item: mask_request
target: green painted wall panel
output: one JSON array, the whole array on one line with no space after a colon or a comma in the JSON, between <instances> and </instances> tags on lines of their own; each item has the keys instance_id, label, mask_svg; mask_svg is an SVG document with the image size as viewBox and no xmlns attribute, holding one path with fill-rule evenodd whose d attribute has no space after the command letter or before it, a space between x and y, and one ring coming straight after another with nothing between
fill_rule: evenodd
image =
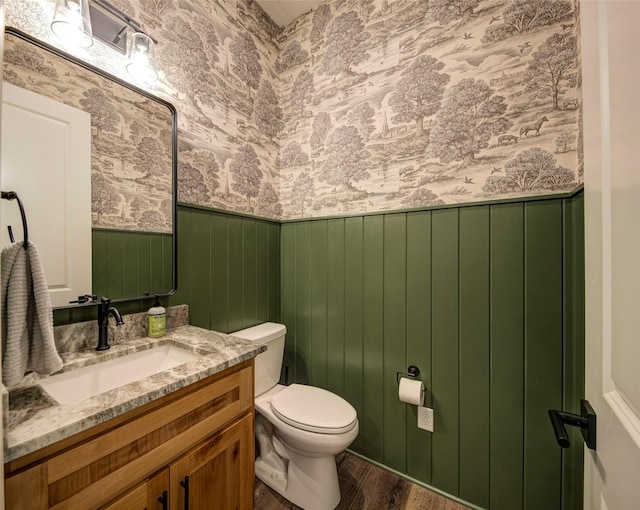
<instances>
[{"instance_id":1,"label":"green painted wall panel","mask_svg":"<svg viewBox=\"0 0 640 510\"><path fill-rule=\"evenodd\" d=\"M385 414L384 327L384 216L378 215L364 218L363 225L362 282L362 333L361 354L363 378L361 383L363 403L362 416L362 452L373 460L384 462L385 430ZM347 349L351 344L351 338L347 337Z\"/></svg>"},{"instance_id":2,"label":"green painted wall panel","mask_svg":"<svg viewBox=\"0 0 640 510\"><path fill-rule=\"evenodd\" d=\"M299 222L282 225L282 267L294 273L282 279L283 322L300 322L299 300L294 291L287 297L286 289L299 275L301 240L287 241L286 232L304 227L311 230L311 261L329 258L326 274L326 308L321 298L311 301L312 330L325 312L327 319L327 384L338 393L344 386L344 396L358 411L361 433L350 449L479 506L494 509L557 508L562 499L565 508L579 508L582 450L562 459L548 422L547 408L575 403L581 395L583 332L582 250L581 197L560 201L519 202L416 212ZM435 433L418 430L416 408L398 403L395 371L404 371L409 364L416 364L428 389L427 404L435 407ZM314 340L310 356L296 351L297 360L312 363L311 384L323 384L325 375L322 369L316 383L318 356ZM311 267L312 297L324 286L324 265L304 264L305 274ZM551 379L543 381L537 374L545 374L547 364L551 369ZM317 239L324 238L325 225L327 248L320 246Z\"/></svg>"},{"instance_id":3,"label":"green painted wall panel","mask_svg":"<svg viewBox=\"0 0 640 510\"><path fill-rule=\"evenodd\" d=\"M345 387L345 397L355 408L359 416L363 416L362 426L366 428L367 424L363 404L363 299L363 217L345 218L345 346L344 353ZM364 441L370 437L361 433L351 446L357 451L362 451ZM377 431L371 430L372 442L377 442ZM365 324L377 318L370 316L366 316Z\"/></svg>"},{"instance_id":4,"label":"green painted wall panel","mask_svg":"<svg viewBox=\"0 0 640 510\"><path fill-rule=\"evenodd\" d=\"M242 224L243 237L242 258L242 287L243 299L242 328L254 326L257 322L257 233L256 220L244 218Z\"/></svg>"},{"instance_id":5,"label":"green painted wall panel","mask_svg":"<svg viewBox=\"0 0 640 510\"><path fill-rule=\"evenodd\" d=\"M524 423L524 339L523 331L524 311L524 211L522 203L491 206L490 223L490 354L491 358L489 407L490 415L490 508L497 510L507 510L522 508L523 501Z\"/></svg>"},{"instance_id":6,"label":"green painted wall panel","mask_svg":"<svg viewBox=\"0 0 640 510\"><path fill-rule=\"evenodd\" d=\"M384 215L383 274L384 293L383 308L383 380L383 411L384 464L396 470L406 473L406 430L408 405L399 401L396 380L396 372L406 372L406 290L407 270L406 266L407 250L406 214Z\"/></svg>"},{"instance_id":7,"label":"green painted wall panel","mask_svg":"<svg viewBox=\"0 0 640 510\"><path fill-rule=\"evenodd\" d=\"M124 296L123 292L124 284L123 280L124 268L122 261L123 247L122 237L123 233L119 231L115 231L109 234L106 250L106 255L107 259L106 268L107 279L106 284L106 291L103 295L114 298Z\"/></svg>"},{"instance_id":8,"label":"green painted wall panel","mask_svg":"<svg viewBox=\"0 0 640 510\"><path fill-rule=\"evenodd\" d=\"M562 205L560 200L541 202L530 202L525 205L525 374L525 465L524 506L525 510L561 508L561 452L551 431L547 410L560 408L562 404L562 366L563 320L562 297Z\"/></svg>"},{"instance_id":9,"label":"green painted wall panel","mask_svg":"<svg viewBox=\"0 0 640 510\"><path fill-rule=\"evenodd\" d=\"M189 310L190 324L205 328L210 328L210 284L211 270L210 251L206 248L210 246L210 234L209 215L206 211L194 210L191 214L191 263L188 283L189 287L190 306Z\"/></svg>"},{"instance_id":10,"label":"green painted wall panel","mask_svg":"<svg viewBox=\"0 0 640 510\"><path fill-rule=\"evenodd\" d=\"M255 285L256 301L256 323L261 323L267 321L269 316L269 262L270 256L269 233L269 223L260 221L256 222L256 251L255 255L256 277ZM264 254L260 257L258 254Z\"/></svg>"},{"instance_id":11,"label":"green painted wall panel","mask_svg":"<svg viewBox=\"0 0 640 510\"><path fill-rule=\"evenodd\" d=\"M228 317L229 312L228 291L228 248L227 244L228 228L228 219L225 215L219 214L212 214L210 217L210 240L209 249L211 256L211 283L210 287L211 319L211 329L218 331L229 331Z\"/></svg>"},{"instance_id":12,"label":"green painted wall panel","mask_svg":"<svg viewBox=\"0 0 640 510\"><path fill-rule=\"evenodd\" d=\"M244 268L243 259L243 218L232 216L228 216L227 245L227 264L228 284L227 288L228 310L228 327L231 332L243 329L244 325L243 314L244 310L243 281L243 272Z\"/></svg>"},{"instance_id":13,"label":"green painted wall panel","mask_svg":"<svg viewBox=\"0 0 640 510\"><path fill-rule=\"evenodd\" d=\"M416 365L421 370L420 377L428 390L425 396L425 406L431 406L431 322L431 211L410 213L407 216L407 269L406 283L407 287L406 312L406 326L407 342L405 366ZM417 428L417 406L407 406L406 440L407 470L408 475L431 484L431 433Z\"/></svg>"},{"instance_id":14,"label":"green painted wall panel","mask_svg":"<svg viewBox=\"0 0 640 510\"><path fill-rule=\"evenodd\" d=\"M327 291L328 269L328 250L327 223L323 221L313 221L311 225L310 281L311 287L311 302L310 306L311 328L311 358L310 377L318 387L327 388Z\"/></svg>"},{"instance_id":15,"label":"green painted wall panel","mask_svg":"<svg viewBox=\"0 0 640 510\"><path fill-rule=\"evenodd\" d=\"M341 219L327 220L327 254L329 262L329 268L327 276L327 365L328 389L341 396L345 396L344 373L345 329L345 221Z\"/></svg>"},{"instance_id":16,"label":"green painted wall panel","mask_svg":"<svg viewBox=\"0 0 640 510\"><path fill-rule=\"evenodd\" d=\"M459 496L459 351L458 240L459 211L455 209L432 211L432 384L435 432L432 439L432 481L433 485L455 496Z\"/></svg>"},{"instance_id":17,"label":"green painted wall panel","mask_svg":"<svg viewBox=\"0 0 640 510\"><path fill-rule=\"evenodd\" d=\"M489 506L489 461L490 439L489 407L490 385L489 284L489 205L461 209L459 215L459 324L460 430L459 477L461 498L482 507Z\"/></svg>"},{"instance_id":18,"label":"green painted wall panel","mask_svg":"<svg viewBox=\"0 0 640 510\"><path fill-rule=\"evenodd\" d=\"M139 295L138 290L138 280L137 276L139 272L138 267L139 262L138 251L138 244L137 233L133 232L123 232L122 253L122 260L136 261L136 263L127 264L123 264L123 296L135 296Z\"/></svg>"},{"instance_id":19,"label":"green painted wall panel","mask_svg":"<svg viewBox=\"0 0 640 510\"><path fill-rule=\"evenodd\" d=\"M295 381L307 385L310 381L310 372L312 361L311 338L312 331L311 318L311 222L301 222L296 225L296 262L295 266L296 276L295 288L296 292L296 313L295 317L296 325L296 369L294 375Z\"/></svg>"},{"instance_id":20,"label":"green painted wall panel","mask_svg":"<svg viewBox=\"0 0 640 510\"><path fill-rule=\"evenodd\" d=\"M267 292L268 296L268 311L267 320L279 322L281 318L281 269L280 264L281 260L280 247L280 225L276 223L268 222L269 240L269 248L267 253L268 261L268 277L267 282L268 288Z\"/></svg>"},{"instance_id":21,"label":"green painted wall panel","mask_svg":"<svg viewBox=\"0 0 640 510\"><path fill-rule=\"evenodd\" d=\"M281 257L281 278L282 282L281 289L281 318L287 329L287 333L285 339L285 354L283 364L283 371L288 372L288 380L282 380L286 383L291 382L295 382L296 358L296 289L295 285L296 275L296 223L288 223L281 226L281 244L282 248Z\"/></svg>"},{"instance_id":22,"label":"green painted wall panel","mask_svg":"<svg viewBox=\"0 0 640 510\"><path fill-rule=\"evenodd\" d=\"M151 283L151 279L152 253L150 240L148 236L138 236L137 241L136 265L130 267L136 267L137 277L136 276L137 284L136 292L128 295L140 295L145 292L151 293L152 286ZM126 256L122 260L129 260Z\"/></svg>"}]
</instances>

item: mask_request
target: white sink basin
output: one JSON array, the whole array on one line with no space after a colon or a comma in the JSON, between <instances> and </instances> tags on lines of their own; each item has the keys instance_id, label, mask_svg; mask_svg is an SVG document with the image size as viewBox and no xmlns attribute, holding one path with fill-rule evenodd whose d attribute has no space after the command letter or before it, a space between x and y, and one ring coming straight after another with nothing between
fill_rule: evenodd
<instances>
[{"instance_id":1,"label":"white sink basin","mask_svg":"<svg viewBox=\"0 0 640 510\"><path fill-rule=\"evenodd\" d=\"M199 355L176 346L168 344L131 354L49 377L38 382L40 386L52 397L61 404L72 404L139 380L149 376L198 359Z\"/></svg>"}]
</instances>

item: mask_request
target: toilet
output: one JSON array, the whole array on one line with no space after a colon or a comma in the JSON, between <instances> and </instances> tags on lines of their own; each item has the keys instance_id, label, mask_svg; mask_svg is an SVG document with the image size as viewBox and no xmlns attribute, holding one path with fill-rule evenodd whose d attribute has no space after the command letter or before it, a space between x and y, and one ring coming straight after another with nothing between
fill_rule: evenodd
<instances>
[{"instance_id":1,"label":"toilet","mask_svg":"<svg viewBox=\"0 0 640 510\"><path fill-rule=\"evenodd\" d=\"M358 435L359 429L356 411L347 401L329 391L308 385L296 384L286 386L278 384L283 360L286 328L283 324L266 323L233 333L233 336L265 344L269 348L255 358L255 406L256 412L255 433L259 449L259 455L255 463L256 476L291 502L306 510L333 510L340 502L340 493L335 456L349 446Z\"/></svg>"}]
</instances>

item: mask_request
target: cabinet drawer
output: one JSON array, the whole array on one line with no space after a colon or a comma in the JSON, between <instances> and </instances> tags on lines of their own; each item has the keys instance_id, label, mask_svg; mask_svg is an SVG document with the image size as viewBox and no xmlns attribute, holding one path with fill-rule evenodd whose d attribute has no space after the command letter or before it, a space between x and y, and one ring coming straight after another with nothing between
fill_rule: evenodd
<instances>
[{"instance_id":1,"label":"cabinet drawer","mask_svg":"<svg viewBox=\"0 0 640 510\"><path fill-rule=\"evenodd\" d=\"M212 378L194 385L194 390L184 389L181 398L170 395L152 403L148 412L137 410L133 418L73 446L6 479L6 500L8 508L41 510L45 508L82 510L103 505L158 470L204 439L253 407L253 362ZM35 483L43 488L47 496L32 499L31 503L22 498Z\"/></svg>"}]
</instances>

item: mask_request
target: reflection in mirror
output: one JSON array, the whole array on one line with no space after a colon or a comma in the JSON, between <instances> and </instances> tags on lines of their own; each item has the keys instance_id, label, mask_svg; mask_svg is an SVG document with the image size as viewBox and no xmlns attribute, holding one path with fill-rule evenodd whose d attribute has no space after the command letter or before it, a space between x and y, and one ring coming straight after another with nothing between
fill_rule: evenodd
<instances>
[{"instance_id":1,"label":"reflection in mirror","mask_svg":"<svg viewBox=\"0 0 640 510\"><path fill-rule=\"evenodd\" d=\"M53 236L60 243L47 254L40 252L46 269L48 263L59 265L62 276L53 283L54 287L64 287L75 270L65 256L78 251L85 257L91 252L91 286L73 289L73 295L93 294L108 296L113 299L137 299L146 295L165 295L175 290L176 274L175 248L176 204L176 112L172 105L13 29L7 29L5 36L4 67L4 83L89 115L86 129L90 131L90 166L81 170L90 176L90 246L84 248L70 241L69 233L74 230L73 218L52 220L51 212L64 197L72 204L75 179L62 172L60 179L48 179L59 187L59 192L48 192L46 179L38 177L31 163L27 169L5 170L4 151L7 140L4 133L17 131L17 123L3 113L3 157L2 190L9 184L22 196L29 220L30 240L38 244L38 229L42 240L57 228L60 233ZM70 130L64 124L57 136L61 142L53 142L48 134L39 142L34 129L29 128L27 141L23 139L18 152L24 154L42 152L47 163L42 170L51 172L52 153L61 152L64 168ZM2 204L3 247L8 241L4 233L8 221L15 222L11 204ZM53 307L68 306L68 298L63 302L55 302ZM47 118L46 114L36 111L31 117ZM46 137L51 148L43 150ZM57 151L56 144L64 146ZM68 212L69 205L61 208Z\"/></svg>"}]
</instances>

